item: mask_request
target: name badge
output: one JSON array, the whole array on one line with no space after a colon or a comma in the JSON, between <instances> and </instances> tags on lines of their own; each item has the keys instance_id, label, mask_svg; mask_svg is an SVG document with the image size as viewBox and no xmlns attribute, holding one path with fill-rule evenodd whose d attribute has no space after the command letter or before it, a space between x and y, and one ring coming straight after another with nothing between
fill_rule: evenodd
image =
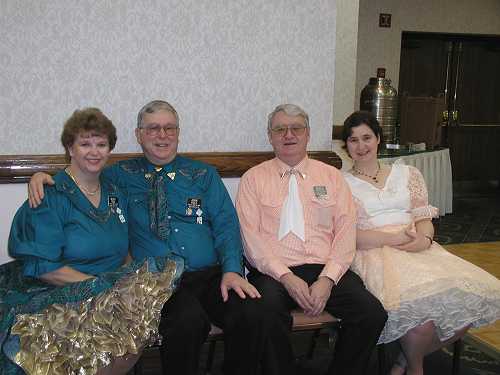
<instances>
[{"instance_id":1,"label":"name badge","mask_svg":"<svg viewBox=\"0 0 500 375\"><path fill-rule=\"evenodd\" d=\"M199 216L201 216L197 213L201 211L201 199L199 198L189 198L187 199L186 208L186 215L188 216L192 216L194 212L195 213Z\"/></svg>"},{"instance_id":2,"label":"name badge","mask_svg":"<svg viewBox=\"0 0 500 375\"><path fill-rule=\"evenodd\" d=\"M313 186L313 191L317 199L328 199L328 195L327 191L326 186Z\"/></svg>"},{"instance_id":3,"label":"name badge","mask_svg":"<svg viewBox=\"0 0 500 375\"><path fill-rule=\"evenodd\" d=\"M118 198L119 197L113 196L108 196L108 208L109 206L114 213L116 209L117 208L119 203Z\"/></svg>"},{"instance_id":4,"label":"name badge","mask_svg":"<svg viewBox=\"0 0 500 375\"><path fill-rule=\"evenodd\" d=\"M124 216L122 211L119 207L119 202L118 197L114 196L108 196L108 207L110 207L111 211L119 216L118 217L118 218L122 224L126 222L125 216Z\"/></svg>"}]
</instances>

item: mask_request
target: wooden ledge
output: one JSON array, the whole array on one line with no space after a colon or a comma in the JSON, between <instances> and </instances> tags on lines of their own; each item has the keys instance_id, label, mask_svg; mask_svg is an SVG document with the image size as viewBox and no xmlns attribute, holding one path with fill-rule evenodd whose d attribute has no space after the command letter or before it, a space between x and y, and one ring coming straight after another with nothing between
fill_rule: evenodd
<instances>
[{"instance_id":1,"label":"wooden ledge","mask_svg":"<svg viewBox=\"0 0 500 375\"><path fill-rule=\"evenodd\" d=\"M0 155L0 183L21 183L28 182L31 175L37 172L45 172L50 174L54 174L68 165L63 154L52 154L50 155ZM269 152L198 152L196 153L180 153L180 155L196 160L202 161L216 167L221 177L240 177L250 168L262 162L273 158L275 153ZM325 151L313 151L308 153L310 158L322 161L330 165L340 168L342 164L341 160L335 152ZM124 153L120 154L112 154L109 161L110 164L114 163L121 160L139 157L141 153Z\"/></svg>"}]
</instances>

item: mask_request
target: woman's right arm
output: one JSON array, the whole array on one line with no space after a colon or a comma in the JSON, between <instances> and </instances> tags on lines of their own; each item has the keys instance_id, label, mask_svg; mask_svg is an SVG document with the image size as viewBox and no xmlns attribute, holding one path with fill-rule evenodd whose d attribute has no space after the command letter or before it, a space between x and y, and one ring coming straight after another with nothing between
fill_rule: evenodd
<instances>
[{"instance_id":1,"label":"woman's right arm","mask_svg":"<svg viewBox=\"0 0 500 375\"><path fill-rule=\"evenodd\" d=\"M11 226L8 245L9 255L23 262L23 272L25 276L40 279L52 284L57 285L85 280L94 276L79 272L65 264L64 257L64 250L66 246L66 237L63 223L67 221L67 207L65 200L61 200L59 195L52 188L46 191L45 198L37 209L30 209L26 201L16 213Z\"/></svg>"},{"instance_id":2,"label":"woman's right arm","mask_svg":"<svg viewBox=\"0 0 500 375\"><path fill-rule=\"evenodd\" d=\"M54 181L50 175L43 172L36 172L30 179L28 187L28 197L29 205L32 209L38 207L41 203L44 197L44 185L46 184L50 185L54 185Z\"/></svg>"},{"instance_id":3,"label":"woman's right arm","mask_svg":"<svg viewBox=\"0 0 500 375\"><path fill-rule=\"evenodd\" d=\"M413 239L406 234L406 228L396 233L390 233L374 230L365 230L357 229L356 237L357 249L362 250L366 250L374 248L379 248L385 246L396 246L405 244L411 241Z\"/></svg>"}]
</instances>

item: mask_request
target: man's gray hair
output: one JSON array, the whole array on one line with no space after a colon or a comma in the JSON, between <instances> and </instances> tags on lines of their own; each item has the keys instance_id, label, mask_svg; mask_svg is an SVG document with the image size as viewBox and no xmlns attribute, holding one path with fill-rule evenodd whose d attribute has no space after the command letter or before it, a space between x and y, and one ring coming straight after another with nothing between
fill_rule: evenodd
<instances>
[{"instance_id":1,"label":"man's gray hair","mask_svg":"<svg viewBox=\"0 0 500 375\"><path fill-rule=\"evenodd\" d=\"M160 111L164 111L172 113L175 117L178 127L179 125L179 118L177 112L173 106L169 103L165 101L159 100L153 100L142 107L138 114L137 119L137 127L139 128L141 127L144 114L149 113L147 114L155 113Z\"/></svg>"},{"instance_id":2,"label":"man's gray hair","mask_svg":"<svg viewBox=\"0 0 500 375\"><path fill-rule=\"evenodd\" d=\"M283 112L289 116L300 116L304 118L306 127L309 128L309 117L307 113L300 107L294 104L281 104L276 107L268 116L268 131L272 130L271 129L272 121L275 115L279 112Z\"/></svg>"}]
</instances>

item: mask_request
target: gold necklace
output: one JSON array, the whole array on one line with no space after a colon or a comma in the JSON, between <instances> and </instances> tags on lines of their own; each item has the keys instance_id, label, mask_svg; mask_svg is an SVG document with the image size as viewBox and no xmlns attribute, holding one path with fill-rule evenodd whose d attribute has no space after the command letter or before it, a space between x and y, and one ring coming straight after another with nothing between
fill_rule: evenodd
<instances>
[{"instance_id":1,"label":"gold necklace","mask_svg":"<svg viewBox=\"0 0 500 375\"><path fill-rule=\"evenodd\" d=\"M82 191L83 193L88 195L91 196L95 196L99 191L100 193L100 182L98 182L98 186L97 187L94 191L90 191L89 189L84 186L79 184L79 183L71 172L71 171L68 166L65 170L65 171L74 182Z\"/></svg>"},{"instance_id":2,"label":"gold necklace","mask_svg":"<svg viewBox=\"0 0 500 375\"><path fill-rule=\"evenodd\" d=\"M367 177L371 179L376 183L379 183L378 177L381 169L379 161L377 161L377 170L375 174L376 175L370 175L361 171L354 166L352 168L354 172L358 175L361 175Z\"/></svg>"}]
</instances>

